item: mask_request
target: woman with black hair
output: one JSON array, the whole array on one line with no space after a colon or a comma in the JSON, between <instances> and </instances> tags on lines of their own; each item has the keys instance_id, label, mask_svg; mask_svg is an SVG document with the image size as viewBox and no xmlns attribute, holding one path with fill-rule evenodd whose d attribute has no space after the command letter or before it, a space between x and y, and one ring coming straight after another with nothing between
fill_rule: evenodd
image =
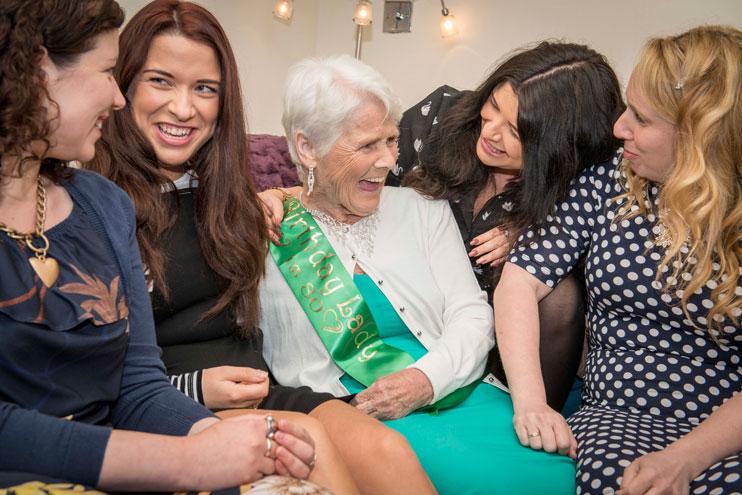
<instances>
[{"instance_id":1,"label":"woman with black hair","mask_svg":"<svg viewBox=\"0 0 742 495\"><path fill-rule=\"evenodd\" d=\"M407 171L402 182L430 198L449 200L480 285L490 300L511 242L525 228L545 221L554 204L565 197L570 183L585 167L608 159L620 143L612 134L612 126L624 108L617 77L603 56L584 45L543 42L533 48L516 53L501 64L475 91L459 91L447 86L440 88L405 113L401 121L398 165L400 174ZM542 304L541 358L548 403L558 411L563 407L573 382L581 353L584 325L584 289L577 276L566 277ZM500 380L506 381L496 346L490 357L490 368Z\"/></svg>"}]
</instances>

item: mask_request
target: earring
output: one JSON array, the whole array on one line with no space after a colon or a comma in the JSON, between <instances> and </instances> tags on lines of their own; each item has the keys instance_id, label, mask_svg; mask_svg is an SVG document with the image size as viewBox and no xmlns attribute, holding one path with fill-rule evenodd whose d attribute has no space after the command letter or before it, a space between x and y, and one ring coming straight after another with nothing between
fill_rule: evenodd
<instances>
[{"instance_id":1,"label":"earring","mask_svg":"<svg viewBox=\"0 0 742 495\"><path fill-rule=\"evenodd\" d=\"M312 192L314 187L315 179L314 175L313 168L309 168L308 174L307 177L307 196L309 196Z\"/></svg>"}]
</instances>

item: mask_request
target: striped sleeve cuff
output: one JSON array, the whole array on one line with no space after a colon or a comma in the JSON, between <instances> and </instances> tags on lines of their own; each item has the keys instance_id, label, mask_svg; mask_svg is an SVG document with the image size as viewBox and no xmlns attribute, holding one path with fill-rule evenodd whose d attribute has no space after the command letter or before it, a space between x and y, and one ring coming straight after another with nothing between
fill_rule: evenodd
<instances>
[{"instance_id":1,"label":"striped sleeve cuff","mask_svg":"<svg viewBox=\"0 0 742 495\"><path fill-rule=\"evenodd\" d=\"M180 391L190 398L201 404L205 405L203 398L202 383L202 376L203 370L196 370L198 371L174 375L169 375L170 382Z\"/></svg>"}]
</instances>

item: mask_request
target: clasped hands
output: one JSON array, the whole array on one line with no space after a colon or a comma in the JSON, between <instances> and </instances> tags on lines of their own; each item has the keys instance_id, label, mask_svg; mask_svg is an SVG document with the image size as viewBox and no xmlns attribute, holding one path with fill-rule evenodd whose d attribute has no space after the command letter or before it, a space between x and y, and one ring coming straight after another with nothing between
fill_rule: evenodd
<instances>
[{"instance_id":1,"label":"clasped hands","mask_svg":"<svg viewBox=\"0 0 742 495\"><path fill-rule=\"evenodd\" d=\"M430 403L434 395L432 384L423 372L415 368L408 368L401 371L387 375L378 379L369 387L355 396L351 403L364 413L381 420L396 419L402 417L419 408Z\"/></svg>"},{"instance_id":2,"label":"clasped hands","mask_svg":"<svg viewBox=\"0 0 742 495\"><path fill-rule=\"evenodd\" d=\"M264 416L251 414L238 414L222 420L209 418L198 423L190 433L190 441L198 455L203 455L204 462L216 463L219 458L227 478L234 479L236 484L253 481L264 475L277 474L306 480L313 468L315 456L314 441L305 429L281 418L273 422L275 431L270 437L270 443L267 437L270 431ZM214 409L257 408L269 392L269 375L265 371L247 367L221 366L203 370L202 385L205 406Z\"/></svg>"},{"instance_id":3,"label":"clasped hands","mask_svg":"<svg viewBox=\"0 0 742 495\"><path fill-rule=\"evenodd\" d=\"M217 467L209 471L208 479L199 478L189 484L195 486L210 487L214 489L238 485L254 481L266 475L275 474L306 480L314 467L315 453L314 441L304 428L283 419L275 420L275 431L271 436L271 441L267 442L269 431L265 416L254 414L241 414L221 420L214 418L207 418L195 424L188 436L184 438L183 454L189 459L188 466L206 464ZM197 473L187 470L187 475L205 476L205 473Z\"/></svg>"},{"instance_id":4,"label":"clasped hands","mask_svg":"<svg viewBox=\"0 0 742 495\"><path fill-rule=\"evenodd\" d=\"M269 380L268 373L262 370L247 367L222 366L205 369L202 376L202 386L204 402L207 407L211 409L257 408L262 401L267 396L269 389Z\"/></svg>"}]
</instances>

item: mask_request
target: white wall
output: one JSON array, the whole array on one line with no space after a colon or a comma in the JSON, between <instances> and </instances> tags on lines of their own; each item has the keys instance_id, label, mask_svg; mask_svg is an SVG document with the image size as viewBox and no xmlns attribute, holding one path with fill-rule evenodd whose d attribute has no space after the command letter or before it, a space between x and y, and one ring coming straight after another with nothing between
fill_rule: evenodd
<instances>
[{"instance_id":1,"label":"white wall","mask_svg":"<svg viewBox=\"0 0 742 495\"><path fill-rule=\"evenodd\" d=\"M200 0L196 2L210 10L222 25L230 40L239 68L249 132L284 134L280 123L282 90L283 81L289 67L298 60L314 55L317 25L318 0L296 0L293 19L287 24L275 20L271 13L276 0ZM150 0L117 0L126 12L127 20Z\"/></svg>"},{"instance_id":2,"label":"white wall","mask_svg":"<svg viewBox=\"0 0 742 495\"><path fill-rule=\"evenodd\" d=\"M385 75L406 106L412 105L437 86L446 83L463 89L475 87L499 59L518 46L547 38L586 43L608 56L623 83L627 80L637 54L645 39L651 36L673 34L702 23L722 23L742 27L742 0L515 0L447 0L446 4L461 26L460 34L455 39L442 39L439 34L440 0L414 0L411 33L382 33L383 1L376 0L373 5L375 23L364 31L362 58ZM355 26L351 20L356 2L352 0L295 0L294 16L289 26L281 23L271 17L274 0L200 0L201 4L210 9L223 24L233 45L240 67L243 89L246 95L249 127L252 132L283 133L280 123L282 83L287 67L305 56L355 52ZM130 15L145 4L146 0L119 0Z\"/></svg>"}]
</instances>

